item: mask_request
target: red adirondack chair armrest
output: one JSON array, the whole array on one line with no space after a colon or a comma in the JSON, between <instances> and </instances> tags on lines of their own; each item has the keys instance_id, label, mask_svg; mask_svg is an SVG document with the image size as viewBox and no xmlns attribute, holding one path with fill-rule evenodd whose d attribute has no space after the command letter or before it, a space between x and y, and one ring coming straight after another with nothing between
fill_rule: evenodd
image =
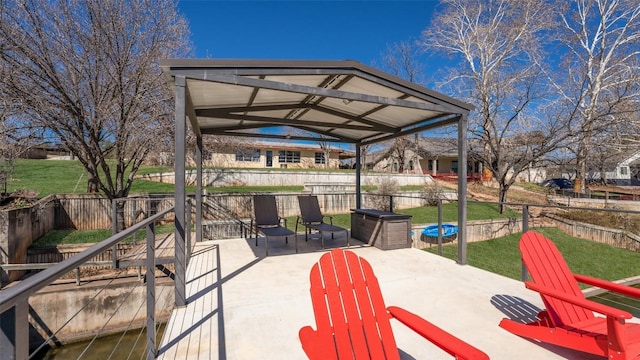
<instances>
[{"instance_id":1,"label":"red adirondack chair armrest","mask_svg":"<svg viewBox=\"0 0 640 360\"><path fill-rule=\"evenodd\" d=\"M632 297L640 299L640 289L620 284L615 283L605 280L577 274L574 274L575 279L579 282L598 287L603 289L621 294Z\"/></svg>"},{"instance_id":2,"label":"red adirondack chair armrest","mask_svg":"<svg viewBox=\"0 0 640 360\"><path fill-rule=\"evenodd\" d=\"M405 325L437 346L457 359L466 360L479 360L490 359L485 353L460 339L454 336L415 314L401 308L395 306L391 306L387 308L391 316L392 316Z\"/></svg>"},{"instance_id":3,"label":"red adirondack chair armrest","mask_svg":"<svg viewBox=\"0 0 640 360\"><path fill-rule=\"evenodd\" d=\"M531 282L525 282L526 287L541 294L565 301L604 315L608 317L612 317L618 320L631 319L633 316L628 312L608 306L582 298L576 298L576 297L567 295L566 293L547 288Z\"/></svg>"}]
</instances>

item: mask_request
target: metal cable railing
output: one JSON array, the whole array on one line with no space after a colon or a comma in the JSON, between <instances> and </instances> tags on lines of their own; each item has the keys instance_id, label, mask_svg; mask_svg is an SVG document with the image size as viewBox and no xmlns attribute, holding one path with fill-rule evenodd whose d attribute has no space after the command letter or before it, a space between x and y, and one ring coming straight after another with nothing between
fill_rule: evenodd
<instances>
[{"instance_id":1,"label":"metal cable railing","mask_svg":"<svg viewBox=\"0 0 640 360\"><path fill-rule=\"evenodd\" d=\"M48 345L52 343L58 334L68 325L72 322L74 318L87 308L95 299L117 279L118 279L119 275L123 273L122 269L115 274L115 276L111 277L110 281L102 287L77 311L64 323L54 332L47 337L39 346L32 351L29 357L30 359L32 358Z\"/></svg>"},{"instance_id":2,"label":"metal cable railing","mask_svg":"<svg viewBox=\"0 0 640 360\"><path fill-rule=\"evenodd\" d=\"M146 229L147 235L147 292L155 296L155 223L174 209L170 207L118 233L80 253L28 278L13 286L0 291L0 312L3 322L3 328L13 325L14 340L8 339L3 340L3 354L12 354L15 359L25 359L30 358L29 351L29 297L71 271L77 268L105 250L113 247L119 242L131 236L141 229ZM153 344L147 347L147 358L154 358L156 353L155 340L155 305L147 305L147 343ZM51 342L55 334L47 339L46 343Z\"/></svg>"}]
</instances>

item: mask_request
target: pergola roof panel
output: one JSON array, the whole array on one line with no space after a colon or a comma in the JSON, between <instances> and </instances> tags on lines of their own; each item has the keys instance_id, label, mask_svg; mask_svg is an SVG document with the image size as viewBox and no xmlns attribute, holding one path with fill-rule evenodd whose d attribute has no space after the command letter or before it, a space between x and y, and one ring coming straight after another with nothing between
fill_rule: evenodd
<instances>
[{"instance_id":1,"label":"pergola roof panel","mask_svg":"<svg viewBox=\"0 0 640 360\"><path fill-rule=\"evenodd\" d=\"M339 89L348 92L365 94L379 96L391 98L398 98L402 97L405 93L396 90L374 82L359 78L355 77Z\"/></svg>"},{"instance_id":2,"label":"pergola roof panel","mask_svg":"<svg viewBox=\"0 0 640 360\"><path fill-rule=\"evenodd\" d=\"M380 106L379 104L357 101L351 101L335 98L325 98L320 105L321 107L337 111L355 116L360 116Z\"/></svg>"},{"instance_id":3,"label":"pergola roof panel","mask_svg":"<svg viewBox=\"0 0 640 360\"><path fill-rule=\"evenodd\" d=\"M209 82L188 79L187 84L192 102L195 108L207 108L211 106L226 106L245 105L239 101L251 95L252 88L219 84L213 88Z\"/></svg>"},{"instance_id":4,"label":"pergola roof panel","mask_svg":"<svg viewBox=\"0 0 640 360\"><path fill-rule=\"evenodd\" d=\"M255 97L252 102L251 99L247 99L250 101L247 105L266 105L289 104L297 104L303 101L306 95L302 94L299 94L267 89L258 89L255 94Z\"/></svg>"},{"instance_id":5,"label":"pergola roof panel","mask_svg":"<svg viewBox=\"0 0 640 360\"><path fill-rule=\"evenodd\" d=\"M467 104L353 61L234 60L163 60L160 64L170 83L177 84L181 81L185 84L188 99L185 111L197 133L208 133L236 135L246 128L246 136L262 136L256 129L277 126L290 126L313 131L324 136L330 136L343 142L366 143L414 133L423 129L447 125L468 114L472 107ZM289 134L282 134L281 138L294 138ZM420 125L429 119L428 125Z\"/></svg>"},{"instance_id":6,"label":"pergola roof panel","mask_svg":"<svg viewBox=\"0 0 640 360\"><path fill-rule=\"evenodd\" d=\"M404 127L418 123L426 119L437 115L437 112L412 109L406 109L408 108L401 109L389 107L385 107L368 116L369 118L377 122L379 122L388 126L399 126Z\"/></svg>"}]
</instances>

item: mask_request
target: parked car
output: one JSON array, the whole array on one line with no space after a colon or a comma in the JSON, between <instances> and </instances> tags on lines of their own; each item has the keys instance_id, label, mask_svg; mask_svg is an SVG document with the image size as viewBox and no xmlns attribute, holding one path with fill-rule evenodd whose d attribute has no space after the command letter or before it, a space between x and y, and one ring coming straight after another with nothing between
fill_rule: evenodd
<instances>
[{"instance_id":1,"label":"parked car","mask_svg":"<svg viewBox=\"0 0 640 360\"><path fill-rule=\"evenodd\" d=\"M573 181L563 178L555 178L551 179L548 179L539 184L541 186L550 188L555 189L565 190L568 189L573 189L574 187Z\"/></svg>"}]
</instances>

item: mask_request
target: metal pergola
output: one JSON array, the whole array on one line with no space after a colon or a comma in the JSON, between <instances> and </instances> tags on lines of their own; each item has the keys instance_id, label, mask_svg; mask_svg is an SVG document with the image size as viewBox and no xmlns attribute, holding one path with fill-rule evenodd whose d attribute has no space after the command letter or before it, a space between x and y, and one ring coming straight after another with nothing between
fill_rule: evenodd
<instances>
[{"instance_id":1,"label":"metal pergola","mask_svg":"<svg viewBox=\"0 0 640 360\"><path fill-rule=\"evenodd\" d=\"M171 59L161 61L160 65L175 93L175 223L176 227L175 266L175 306L186 306L185 275L186 266L185 243L185 163L187 118L196 137L196 241L202 240L202 159L204 135L217 135L349 143L356 146L356 208L361 206L361 170L360 155L362 146L457 123L458 135L458 157L461 164L467 163L466 135L468 116L473 106L354 61L252 60ZM460 166L458 176L458 218L459 232L458 263L466 264L466 202L467 166ZM272 133L263 130L283 126L290 129L299 129L319 136L306 136L297 131Z\"/></svg>"}]
</instances>

